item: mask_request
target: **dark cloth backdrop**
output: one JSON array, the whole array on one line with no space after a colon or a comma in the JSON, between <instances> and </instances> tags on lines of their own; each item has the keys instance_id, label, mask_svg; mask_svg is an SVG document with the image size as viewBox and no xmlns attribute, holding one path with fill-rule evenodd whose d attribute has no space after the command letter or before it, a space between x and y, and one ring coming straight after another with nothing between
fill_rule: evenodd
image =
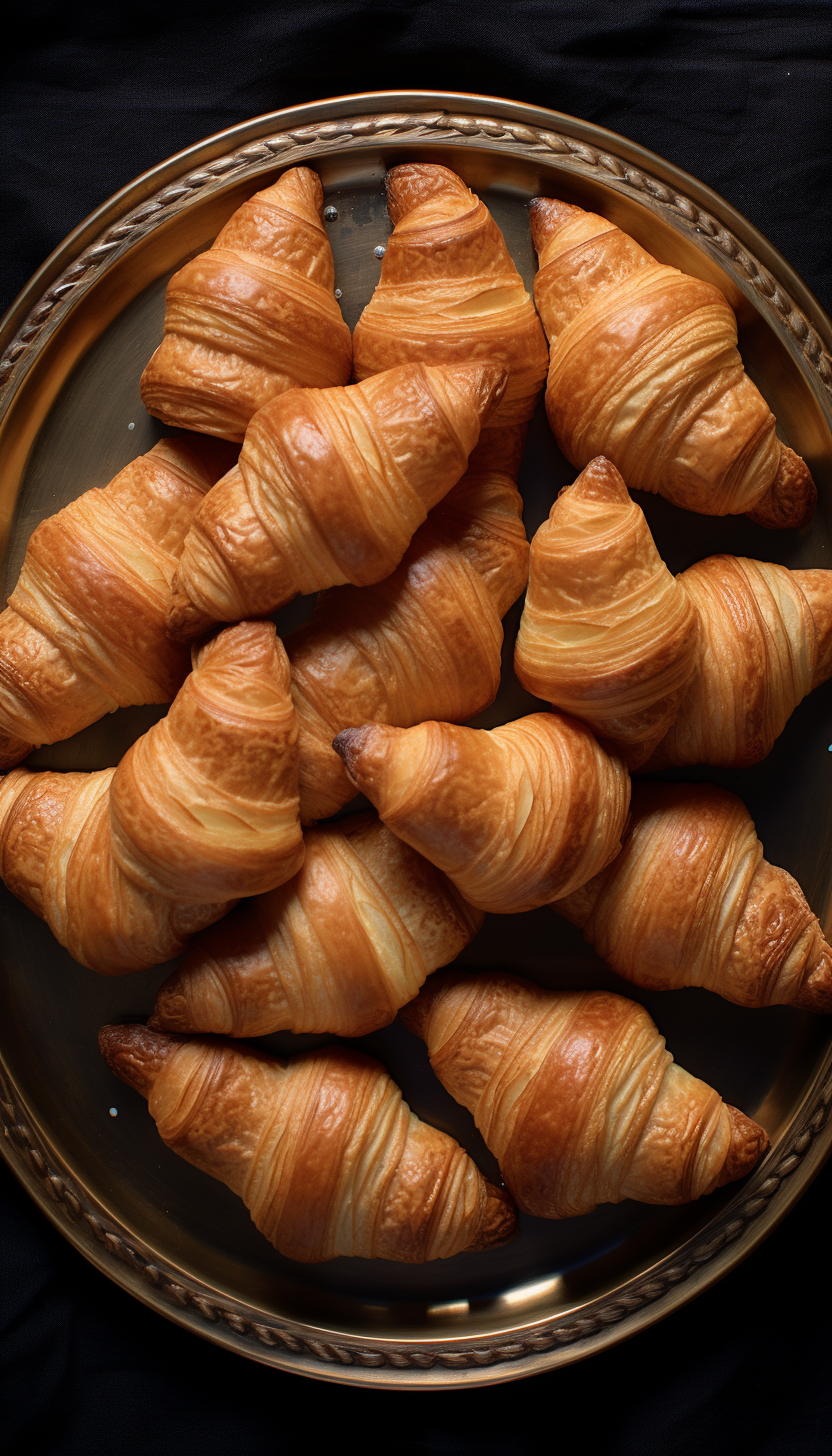
<instances>
[{"instance_id":1,"label":"dark cloth backdrop","mask_svg":"<svg viewBox=\"0 0 832 1456\"><path fill-rule=\"evenodd\" d=\"M4 23L0 299L4 307L60 239L108 195L163 158L233 123L279 107L352 91L402 88L475 90L559 109L607 126L664 155L722 193L784 253L827 307L832 307L829 168L831 11L828 3L577 3L573 0L422 0L312 0L296 4L207 0L193 12L177 3L77 4L31 1L8 9ZM1 1452L85 1456L243 1451L324 1450L353 1438L371 1452L504 1453L570 1448L630 1456L646 1453L752 1452L764 1456L802 1456L832 1448L832 1345L827 1316L831 1285L826 1246L832 1212L832 1166L826 1169L777 1232L726 1280L666 1321L598 1357L527 1381L473 1391L416 1394L341 1388L263 1368L205 1343L147 1310L99 1274L65 1243L0 1164Z\"/></svg>"}]
</instances>

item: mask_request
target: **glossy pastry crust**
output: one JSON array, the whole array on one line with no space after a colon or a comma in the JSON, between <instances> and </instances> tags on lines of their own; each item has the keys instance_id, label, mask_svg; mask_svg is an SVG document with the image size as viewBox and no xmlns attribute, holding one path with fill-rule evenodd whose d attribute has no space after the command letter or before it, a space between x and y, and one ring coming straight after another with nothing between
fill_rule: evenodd
<instances>
[{"instance_id":1,"label":"glossy pastry crust","mask_svg":"<svg viewBox=\"0 0 832 1456\"><path fill-rule=\"evenodd\" d=\"M164 440L125 467L105 488L88 490L62 510L38 524L29 540L20 576L0 619L0 769L10 768L36 746L65 739L118 707L171 701L189 671L190 655L166 636L165 623L171 583L186 534L206 492L233 463L236 451L225 442L182 437Z\"/></svg>"},{"instance_id":2,"label":"glossy pastry crust","mask_svg":"<svg viewBox=\"0 0 832 1456\"><path fill-rule=\"evenodd\" d=\"M641 509L632 499L620 474L609 461L599 458L590 462L572 486L562 490L531 544L529 583L515 648L514 667L519 680L530 692L588 723L599 737L614 741L632 769L645 761L673 722L696 663L698 619L687 593L662 562Z\"/></svg>"},{"instance_id":3,"label":"glossy pastry crust","mask_svg":"<svg viewBox=\"0 0 832 1456\"><path fill-rule=\"evenodd\" d=\"M272 186L254 195L235 212L211 246L176 273L167 288L164 338L142 374L141 397L148 411L171 424L241 442L251 416L276 395L296 387L324 388L348 382L351 365L351 339L334 294L334 267L330 245L321 218L323 191L318 175L304 166L287 170Z\"/></svg>"},{"instance_id":4,"label":"glossy pastry crust","mask_svg":"<svg viewBox=\"0 0 832 1456\"><path fill-rule=\"evenodd\" d=\"M400 1090L377 1061L349 1048L329 1047L282 1061L224 1040L170 1037L138 1025L104 1027L99 1038L103 1055L116 1074L148 1098L149 1109L166 1144L185 1159L226 1184L244 1200L257 1227L284 1256L303 1262L318 1262L344 1255L417 1263L502 1244L512 1237L517 1227L508 1195L487 1183L467 1154L446 1134L419 1120L403 1102Z\"/></svg>"},{"instance_id":5,"label":"glossy pastry crust","mask_svg":"<svg viewBox=\"0 0 832 1456\"><path fill-rule=\"evenodd\" d=\"M503 633L500 619L527 584L528 546L522 522L522 503L515 481L523 446L524 430L489 431L472 455L467 472L416 533L399 567L384 581L370 588L338 587L321 594L310 622L287 636L286 647L292 670L292 690L299 724L301 816L305 823L330 816L353 797L355 790L332 743L342 729L379 721L407 728L430 717L461 723L487 707L499 688Z\"/></svg>"},{"instance_id":6,"label":"glossy pastry crust","mask_svg":"<svg viewBox=\"0 0 832 1456\"><path fill-rule=\"evenodd\" d=\"M356 325L353 342L355 378L361 379L409 361L439 364L465 361L500 362L509 372L509 384L488 428L527 424L546 375L548 357L543 329L498 227L485 206L449 168L433 163L409 163L393 168L387 177L388 209L394 228L387 241L379 283Z\"/></svg>"},{"instance_id":7,"label":"glossy pastry crust","mask_svg":"<svg viewBox=\"0 0 832 1456\"><path fill-rule=\"evenodd\" d=\"M606 992L550 992L511 976L443 971L431 979L401 1017L425 1041L433 1069L449 1092L471 1111L519 1207L537 1217L560 1218L588 1213L599 1204L630 1198L653 1204L687 1203L750 1171L768 1143L764 1130L736 1109L725 1105L716 1091L675 1064L649 1014L635 1002Z\"/></svg>"},{"instance_id":8,"label":"glossy pastry crust","mask_svg":"<svg viewBox=\"0 0 832 1456\"><path fill-rule=\"evenodd\" d=\"M629 806L630 780L622 760L604 751L584 724L560 714L540 712L489 731L430 721L406 730L378 724L341 732L334 743L354 784L370 799L389 828L446 873L471 904L495 913L519 913L559 898L582 886L618 853Z\"/></svg>"},{"instance_id":9,"label":"glossy pastry crust","mask_svg":"<svg viewBox=\"0 0 832 1456\"><path fill-rule=\"evenodd\" d=\"M181 952L192 934L219 918L241 896L264 892L294 875L304 857L297 798L297 729L289 691L289 666L271 623L243 623L220 634L195 654L194 667L166 717L135 742L117 768L89 774L34 773L19 768L0 780L0 874L10 890L47 922L58 940L84 965L108 975L152 967Z\"/></svg>"},{"instance_id":10,"label":"glossy pastry crust","mask_svg":"<svg viewBox=\"0 0 832 1456\"><path fill-rule=\"evenodd\" d=\"M775 437L775 418L744 370L737 346L737 321L724 295L715 286L660 263L606 219L564 202L539 197L531 205L532 236L540 258L534 296L551 345L546 397L547 413L560 448L576 467L602 454L619 468L629 487L659 493L681 507L712 515L748 513L768 527L804 526L814 512L817 494L807 465Z\"/></svg>"},{"instance_id":11,"label":"glossy pastry crust","mask_svg":"<svg viewBox=\"0 0 832 1456\"><path fill-rule=\"evenodd\" d=\"M665 990L700 985L746 1007L789 1004L817 1011L832 1011L832 951L797 882L784 870L767 863L750 815L740 799L725 789L706 784L637 783L633 787L632 812L619 857L596 878L554 907L583 930L584 936L616 973L644 988Z\"/></svg>"},{"instance_id":12,"label":"glossy pastry crust","mask_svg":"<svg viewBox=\"0 0 832 1456\"><path fill-rule=\"evenodd\" d=\"M306 832L304 863L294 878L273 892L250 900L193 943L183 963L158 993L151 1026L177 1032L214 1032L247 1038L282 1031L360 1036L388 1025L399 1008L414 997L428 974L456 958L482 924L483 915L468 904L445 876L371 815L364 812Z\"/></svg>"},{"instance_id":13,"label":"glossy pastry crust","mask_svg":"<svg viewBox=\"0 0 832 1456\"><path fill-rule=\"evenodd\" d=\"M167 627L174 637L194 637L214 620L228 621L267 614L296 595L347 582L366 586L384 579L395 569L427 513L462 476L483 424L505 388L505 371L496 364L467 364L436 368L416 364L387 372L361 384L331 390L291 390L260 410L249 425L238 465L207 496L188 534L174 582Z\"/></svg>"}]
</instances>

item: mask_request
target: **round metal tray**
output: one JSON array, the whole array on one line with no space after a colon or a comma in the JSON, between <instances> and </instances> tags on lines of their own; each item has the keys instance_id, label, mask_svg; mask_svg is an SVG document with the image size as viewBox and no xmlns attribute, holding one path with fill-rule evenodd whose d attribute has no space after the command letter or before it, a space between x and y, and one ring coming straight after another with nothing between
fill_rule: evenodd
<instances>
[{"instance_id":1,"label":"round metal tray","mask_svg":"<svg viewBox=\"0 0 832 1456\"><path fill-rule=\"evenodd\" d=\"M779 1008L747 1012L701 990L649 995L617 981L569 925L546 908L522 917L492 917L461 959L471 967L506 966L549 986L609 986L645 1001L678 1060L764 1124L772 1140L768 1154L748 1180L683 1209L656 1209L627 1203L562 1223L523 1218L521 1237L504 1249L416 1268L354 1259L304 1267L283 1259L256 1233L240 1200L163 1147L141 1099L114 1079L96 1052L101 1023L149 1013L166 969L109 981L77 967L36 918L4 891L0 903L0 1107L6 1130L4 1153L19 1178L60 1230L97 1266L160 1313L252 1358L318 1377L381 1386L458 1386L513 1379L587 1355L655 1321L727 1272L773 1228L817 1172L832 1141L832 1021ZM738 311L743 358L776 413L783 436L809 461L821 492L817 521L803 533L770 533L742 518L720 520L681 512L659 499L642 500L662 553L673 571L723 549L803 567L829 564L832 497L832 327L784 260L725 201L654 155L593 125L512 102L459 94L405 93L346 97L257 118L183 152L125 188L81 225L42 267L6 318L0 337L0 513L7 591L12 588L32 526L83 490L103 483L165 432L140 405L138 377L160 335L166 279L186 258L204 249L241 200L290 165L307 161L318 169L337 218L329 223L344 314L353 325L380 274L375 249L389 233L382 181L388 166L406 159L442 160L485 197L529 286L535 273L526 206L536 193L559 195L605 212L663 260L716 282ZM795 874L826 924L832 881L832 758L827 751L832 683L803 702L765 763L743 773L693 771L739 791L755 818L768 858ZM492 1177L497 1172L472 1123L432 1077L422 1044L396 1025L361 1042L387 1064L417 1112L458 1136ZM41 766L90 769L112 764L163 709L122 710L69 741L31 756ZM557 451L541 410L532 424L520 479L530 537L573 473ZM499 699L478 722L490 727L533 706L509 671L519 603L507 621L508 655ZM281 1036L264 1041L277 1051L330 1039ZM281 628L292 626L310 610L308 599L278 615Z\"/></svg>"}]
</instances>

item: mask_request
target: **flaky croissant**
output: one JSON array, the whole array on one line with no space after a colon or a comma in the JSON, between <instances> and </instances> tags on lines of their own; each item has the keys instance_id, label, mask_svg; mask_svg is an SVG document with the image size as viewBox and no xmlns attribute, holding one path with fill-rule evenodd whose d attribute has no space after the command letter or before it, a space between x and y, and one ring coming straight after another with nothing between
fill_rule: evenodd
<instances>
[{"instance_id":1,"label":"flaky croissant","mask_svg":"<svg viewBox=\"0 0 832 1456\"><path fill-rule=\"evenodd\" d=\"M0 875L10 890L48 923L56 937L80 963L105 974L119 974L156 965L181 952L192 934L219 918L239 897L265 892L293 876L304 858L297 797L297 728L289 691L289 665L271 623L242 623L219 634L194 655L194 667L165 718L134 743L117 768L95 773L35 773L17 768L0 781Z\"/></svg>"},{"instance_id":2,"label":"flaky croissant","mask_svg":"<svg viewBox=\"0 0 832 1456\"><path fill-rule=\"evenodd\" d=\"M356 327L353 342L354 374L359 380L408 361L442 364L472 360L502 363L510 374L507 389L487 428L527 424L546 375L548 357L544 335L531 300L506 247L502 234L482 201L449 168L433 163L409 163L393 168L387 178L388 210L394 229L386 245L380 280Z\"/></svg>"},{"instance_id":3,"label":"flaky croissant","mask_svg":"<svg viewBox=\"0 0 832 1456\"><path fill-rule=\"evenodd\" d=\"M98 1041L111 1070L146 1097L163 1141L177 1154L224 1183L243 1199L256 1226L286 1258L315 1263L344 1255L417 1263L503 1244L517 1231L508 1195L487 1182L468 1155L451 1137L418 1119L402 1100L401 1092L378 1062L352 1049L332 1046L280 1061L224 1040L171 1037L137 1025L103 1027Z\"/></svg>"},{"instance_id":4,"label":"flaky croissant","mask_svg":"<svg viewBox=\"0 0 832 1456\"><path fill-rule=\"evenodd\" d=\"M415 364L392 370L357 385L323 391L291 390L257 412L248 428L238 464L207 496L187 536L174 583L167 625L174 636L194 637L212 620L230 621L268 613L296 595L347 582L366 586L382 580L394 570L426 515L462 476L483 424L505 387L506 372L496 364L472 364L432 367Z\"/></svg>"},{"instance_id":5,"label":"flaky croissant","mask_svg":"<svg viewBox=\"0 0 832 1456\"><path fill-rule=\"evenodd\" d=\"M673 578L659 556L646 521L614 466L597 459L561 494L532 542L528 591L515 652L516 675L530 691L588 722L601 737L616 743L632 768L703 763L741 767L765 758L801 698L832 675L832 570L789 570L780 565L727 556L712 556Z\"/></svg>"},{"instance_id":6,"label":"flaky croissant","mask_svg":"<svg viewBox=\"0 0 832 1456\"><path fill-rule=\"evenodd\" d=\"M189 654L166 637L165 622L170 586L184 539L204 495L233 462L235 449L220 441L181 438L164 440L127 466L104 489L91 489L37 526L29 541L19 579L0 618L0 769L10 768L36 746L65 739L118 707L171 701L190 668Z\"/></svg>"},{"instance_id":7,"label":"flaky croissant","mask_svg":"<svg viewBox=\"0 0 832 1456\"><path fill-rule=\"evenodd\" d=\"M342 729L376 721L407 727L428 718L463 722L490 704L499 688L502 636L501 619L526 584L528 546L522 522L522 501L514 483L523 447L524 430L488 431L488 440L478 445L463 478L434 510L415 536L398 569L382 583L368 588L338 587L321 594L311 621L287 637L286 646L292 669L292 689L299 725L301 817L306 822L326 818L349 801L355 791L331 742Z\"/></svg>"},{"instance_id":8,"label":"flaky croissant","mask_svg":"<svg viewBox=\"0 0 832 1456\"><path fill-rule=\"evenodd\" d=\"M251 416L276 395L294 387L323 388L347 383L351 366L351 337L334 294L334 266L330 245L321 220L323 192L319 177L306 167L287 170L272 186L254 195L236 211L210 247L176 272L167 287L164 338L142 374L141 397L148 411L168 423L241 442Z\"/></svg>"},{"instance_id":9,"label":"flaky croissant","mask_svg":"<svg viewBox=\"0 0 832 1456\"><path fill-rule=\"evenodd\" d=\"M482 924L483 914L467 904L447 878L379 822L375 815L363 812L306 833L304 864L293 879L267 895L251 899L192 944L182 965L161 988L150 1025L175 1032L214 1032L247 1038L282 1031L360 1036L389 1024L399 1008L414 997L428 974L456 958Z\"/></svg>"},{"instance_id":10,"label":"flaky croissant","mask_svg":"<svg viewBox=\"0 0 832 1456\"><path fill-rule=\"evenodd\" d=\"M372 725L340 732L334 743L354 784L374 803L382 820L407 843L444 871L471 904L496 913L520 913L570 893L598 873L618 852L629 806L630 778L622 761L604 751L584 724L555 713L537 713L489 731L429 721L408 729Z\"/></svg>"},{"instance_id":11,"label":"flaky croissant","mask_svg":"<svg viewBox=\"0 0 832 1456\"><path fill-rule=\"evenodd\" d=\"M698 626L695 665L675 718L649 760L647 768L703 763L736 767L752 765L766 756L797 706L808 693L832 676L832 572L828 569L791 570L781 565L722 555L705 558L677 578L697 614Z\"/></svg>"},{"instance_id":12,"label":"flaky croissant","mask_svg":"<svg viewBox=\"0 0 832 1456\"><path fill-rule=\"evenodd\" d=\"M649 1204L687 1203L749 1172L769 1141L763 1129L737 1109L724 1104L716 1091L675 1064L649 1014L635 1002L607 992L550 992L506 974L467 975L447 970L432 978L401 1015L406 1024L426 1042L433 1070L453 1097L470 1110L520 1209L539 1217L562 1218L588 1213L598 1205L630 1198Z\"/></svg>"},{"instance_id":13,"label":"flaky croissant","mask_svg":"<svg viewBox=\"0 0 832 1456\"><path fill-rule=\"evenodd\" d=\"M567 203L539 197L531 205L532 236L540 258L534 296L550 342L550 363L546 395L547 414L561 450L577 468L601 454L616 464L630 487L661 494L677 505L709 515L747 514L768 527L800 526L812 517L816 501L815 487L805 462L776 438L774 416L747 375L738 352L736 319L724 295L713 285L660 263L608 220Z\"/></svg>"},{"instance_id":14,"label":"flaky croissant","mask_svg":"<svg viewBox=\"0 0 832 1456\"><path fill-rule=\"evenodd\" d=\"M633 786L632 813L619 856L601 874L553 907L583 930L584 936L616 973L640 986L660 990L699 985L749 1008L785 1003L817 1011L832 1011L832 951L797 882L787 872L766 862L750 815L740 799L726 790L709 784L638 783Z\"/></svg>"},{"instance_id":15,"label":"flaky croissant","mask_svg":"<svg viewBox=\"0 0 832 1456\"><path fill-rule=\"evenodd\" d=\"M632 769L645 761L672 723L696 663L697 617L689 597L662 561L642 511L632 499L622 478L610 461L600 458L590 462L572 486L562 491L532 541L528 587L515 649L514 670L524 688L588 723L599 736L615 741Z\"/></svg>"}]
</instances>

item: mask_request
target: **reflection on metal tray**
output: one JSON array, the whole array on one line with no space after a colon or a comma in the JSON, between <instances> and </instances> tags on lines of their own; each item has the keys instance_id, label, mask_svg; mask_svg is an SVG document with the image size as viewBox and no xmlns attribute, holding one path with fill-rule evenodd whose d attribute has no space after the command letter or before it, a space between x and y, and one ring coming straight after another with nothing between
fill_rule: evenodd
<instances>
[{"instance_id":1,"label":"reflection on metal tray","mask_svg":"<svg viewBox=\"0 0 832 1456\"><path fill-rule=\"evenodd\" d=\"M780 1008L750 1013L697 989L656 995L621 985L568 924L544 909L522 917L492 917L461 958L470 967L508 967L548 986L598 985L625 991L646 1003L679 1062L766 1125L772 1149L749 1179L684 1209L655 1209L628 1203L561 1223L521 1218L522 1236L506 1248L421 1267L352 1260L302 1267L282 1258L257 1234L241 1201L163 1147L141 1098L116 1083L96 1051L100 1024L148 1014L165 969L108 981L76 966L42 923L4 891L0 908L0 1106L9 1132L5 1154L36 1200L77 1247L137 1297L202 1334L255 1358L319 1377L367 1384L448 1386L511 1379L590 1353L656 1319L722 1275L762 1238L806 1186L828 1151L832 1022ZM8 316L0 342L0 527L6 535L5 582L12 588L32 526L83 490L106 481L165 432L139 401L139 374L160 337L166 278L207 244L240 201L286 166L307 160L318 168L338 216L328 223L345 317L353 325L380 275L376 250L389 232L383 189L386 168L403 159L442 160L485 197L529 286L535 272L526 204L545 191L603 210L663 260L715 281L738 309L744 361L777 414L782 435L809 461L822 504L811 530L772 534L742 518L721 520L682 513L660 499L642 500L661 552L674 571L722 549L805 567L828 561L832 468L830 324L789 267L727 204L653 155L586 123L521 105L471 96L406 94L343 98L247 122L174 158L106 204L52 256ZM832 833L827 683L800 706L767 761L746 772L697 771L742 793L771 860L795 873L822 919L831 895ZM432 1077L422 1044L396 1024L360 1043L384 1060L418 1114L455 1134L492 1176L497 1171L470 1118ZM116 763L131 741L165 710L125 710L32 758L39 766L92 769ZM530 537L573 472L557 450L541 408L531 428L520 479ZM508 617L504 685L483 726L512 719L532 705L510 672L519 603ZM331 1039L284 1036L263 1043L282 1052ZM310 609L304 600L278 614L280 627L295 625Z\"/></svg>"}]
</instances>

